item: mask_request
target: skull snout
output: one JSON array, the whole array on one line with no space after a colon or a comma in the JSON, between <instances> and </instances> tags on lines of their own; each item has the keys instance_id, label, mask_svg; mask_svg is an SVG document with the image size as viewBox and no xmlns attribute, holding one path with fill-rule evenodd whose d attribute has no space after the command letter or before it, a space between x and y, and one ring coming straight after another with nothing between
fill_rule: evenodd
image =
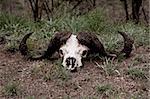
<instances>
[{"instance_id":1,"label":"skull snout","mask_svg":"<svg viewBox=\"0 0 150 99\"><path fill-rule=\"evenodd\" d=\"M74 68L76 64L76 59L73 57L69 57L67 58L66 59L66 66L71 69L72 68Z\"/></svg>"}]
</instances>

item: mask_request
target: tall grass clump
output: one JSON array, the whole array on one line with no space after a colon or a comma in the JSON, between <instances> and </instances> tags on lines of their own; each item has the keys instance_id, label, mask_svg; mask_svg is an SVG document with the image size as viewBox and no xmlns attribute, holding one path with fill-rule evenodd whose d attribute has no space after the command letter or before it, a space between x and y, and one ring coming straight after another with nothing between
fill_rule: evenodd
<instances>
[{"instance_id":1,"label":"tall grass clump","mask_svg":"<svg viewBox=\"0 0 150 99\"><path fill-rule=\"evenodd\" d=\"M20 91L18 84L17 86L16 82L9 82L9 83L5 85L2 91L3 92L5 96L15 96L21 94L21 89Z\"/></svg>"},{"instance_id":2,"label":"tall grass clump","mask_svg":"<svg viewBox=\"0 0 150 99\"><path fill-rule=\"evenodd\" d=\"M1 28L9 30L13 30L13 28L10 28L15 25L18 26L20 25L21 26L25 21L23 18L12 15L8 14L1 13L0 16L0 29L3 29Z\"/></svg>"},{"instance_id":3,"label":"tall grass clump","mask_svg":"<svg viewBox=\"0 0 150 99\"><path fill-rule=\"evenodd\" d=\"M83 19L84 17L84 22L86 23L84 27L87 31L95 32L99 32L104 31L108 28L108 23L107 23L105 14L101 9L97 9L95 10L90 12L82 17Z\"/></svg>"},{"instance_id":4,"label":"tall grass clump","mask_svg":"<svg viewBox=\"0 0 150 99\"><path fill-rule=\"evenodd\" d=\"M59 59L55 64L54 63L50 70L46 72L46 75L45 73L43 79L46 81L48 81L56 79L58 80L59 79L63 81L65 81L69 80L70 76L70 74L66 69L62 67L61 62Z\"/></svg>"},{"instance_id":5,"label":"tall grass clump","mask_svg":"<svg viewBox=\"0 0 150 99\"><path fill-rule=\"evenodd\" d=\"M31 35L32 41L36 41L40 40L41 43L45 42L45 40L49 39L51 37L52 33L50 29L48 28L50 27L46 27L46 23L44 21L38 22L33 22L29 20L19 17L13 15L7 14L2 13L1 15L0 13L0 37L4 37L6 39L6 43L5 46L6 50L10 51L15 50L17 50L19 45L20 41L25 34L30 32L34 32L33 35L32 37Z\"/></svg>"}]
</instances>

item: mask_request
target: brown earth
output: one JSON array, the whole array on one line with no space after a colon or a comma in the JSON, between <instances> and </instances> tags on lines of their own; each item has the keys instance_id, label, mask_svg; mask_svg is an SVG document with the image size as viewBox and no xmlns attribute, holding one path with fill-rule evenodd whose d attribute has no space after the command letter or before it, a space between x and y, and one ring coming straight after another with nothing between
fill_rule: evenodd
<instances>
[{"instance_id":1,"label":"brown earth","mask_svg":"<svg viewBox=\"0 0 150 99\"><path fill-rule=\"evenodd\" d=\"M113 74L108 74L104 67L102 60L99 59L95 60L89 60L85 62L84 68L78 70L77 72L73 73L67 71L61 72L62 69L57 69L60 68L54 64L57 62L45 60L39 61L32 61L26 60L18 53L10 53L3 49L4 45L0 45L0 99L96 99L132 99L148 99L148 85L149 57L150 47L140 47L133 51L132 56L119 62L114 61L114 64L117 68ZM134 79L125 73L130 68L138 68L144 70L147 78L142 78ZM5 91L7 89L4 87L10 83L13 83L17 85L17 93L14 95L9 95L9 93ZM112 89L102 93L98 92L98 86L107 85L107 84L111 85Z\"/></svg>"}]
</instances>

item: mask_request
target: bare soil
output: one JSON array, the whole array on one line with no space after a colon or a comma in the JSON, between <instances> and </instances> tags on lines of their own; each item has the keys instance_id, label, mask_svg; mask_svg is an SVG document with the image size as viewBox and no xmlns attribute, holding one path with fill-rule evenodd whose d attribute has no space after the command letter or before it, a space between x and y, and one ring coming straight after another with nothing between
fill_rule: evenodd
<instances>
[{"instance_id":1,"label":"bare soil","mask_svg":"<svg viewBox=\"0 0 150 99\"><path fill-rule=\"evenodd\" d=\"M142 47L136 48L133 52L130 58L126 59L124 59L120 62L116 62L117 66L117 70L116 74L112 74L108 75L105 70L101 67L99 66L103 66L103 62L99 59L95 60L89 60L85 61L85 65L84 68L80 69L76 72L72 73L66 71L66 74L62 74L64 78L54 75L62 72L56 70L54 74L56 60L54 61L43 60L41 61L31 61L27 60L21 56L19 52L14 53L10 53L3 49L4 45L0 45L0 99L95 99L93 98L100 99L136 99L148 99L148 93L149 89L148 82L149 60L149 56L150 48L148 47ZM128 75L127 76L126 71L130 68L138 68L143 69L145 73L147 78L142 78L134 79ZM5 90L7 89L4 87L10 83L15 83L17 86L17 93L14 95L9 95ZM102 93L98 92L97 86L105 85L109 83L112 87L111 91L107 91ZM50 78L51 79L48 79L47 74L49 74Z\"/></svg>"}]
</instances>

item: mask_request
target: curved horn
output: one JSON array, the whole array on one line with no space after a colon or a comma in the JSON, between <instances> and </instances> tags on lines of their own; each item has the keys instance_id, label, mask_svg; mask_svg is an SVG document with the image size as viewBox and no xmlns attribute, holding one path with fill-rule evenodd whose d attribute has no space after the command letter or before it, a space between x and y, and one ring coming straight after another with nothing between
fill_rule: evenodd
<instances>
[{"instance_id":1,"label":"curved horn","mask_svg":"<svg viewBox=\"0 0 150 99\"><path fill-rule=\"evenodd\" d=\"M22 55L26 55L30 52L28 52L28 48L26 42L28 38L29 38L32 33L28 33L28 34L24 36L19 46L19 51L20 51Z\"/></svg>"},{"instance_id":2,"label":"curved horn","mask_svg":"<svg viewBox=\"0 0 150 99\"><path fill-rule=\"evenodd\" d=\"M90 50L90 53L98 53L103 56L109 56L105 50L103 44L102 44L94 33L84 32L79 32L77 36L77 38L80 44L87 46Z\"/></svg>"},{"instance_id":3,"label":"curved horn","mask_svg":"<svg viewBox=\"0 0 150 99\"><path fill-rule=\"evenodd\" d=\"M129 57L129 56L133 49L134 40L130 37L124 32L122 32L118 31L119 34L123 36L124 40L124 47L121 52L121 53L125 53L125 56L128 57Z\"/></svg>"},{"instance_id":4,"label":"curved horn","mask_svg":"<svg viewBox=\"0 0 150 99\"><path fill-rule=\"evenodd\" d=\"M52 56L52 54L59 50L59 49L62 45L66 43L66 42L70 37L72 34L71 32L59 32L55 34L54 35L51 40L48 46L48 48L46 52L44 53L44 57L47 58L51 56Z\"/></svg>"},{"instance_id":5,"label":"curved horn","mask_svg":"<svg viewBox=\"0 0 150 99\"><path fill-rule=\"evenodd\" d=\"M112 57L110 58L115 57L118 55L112 54L108 54L105 49L103 45L99 40L95 34L94 33L80 32L79 32L77 36L77 40L78 39L80 44L87 46L90 50L91 53L98 53L103 56ZM126 56L128 57L130 54L132 50L134 41L125 33L123 32L119 32L119 34L121 34L123 36L124 40L124 47L122 51L121 52L121 53L125 53L125 57Z\"/></svg>"},{"instance_id":6,"label":"curved horn","mask_svg":"<svg viewBox=\"0 0 150 99\"><path fill-rule=\"evenodd\" d=\"M73 33L67 32L57 32L59 33L55 33L53 37L51 39L47 49L43 54L43 55L36 57L31 57L30 55L29 59L37 60L38 59L48 58L52 56L57 50L60 50L58 49L62 46L61 45L65 44L68 39L71 35ZM26 42L28 38L29 38L32 33L28 33L30 34L25 35L20 44L19 49L22 55L28 55L29 52L28 49Z\"/></svg>"}]
</instances>

